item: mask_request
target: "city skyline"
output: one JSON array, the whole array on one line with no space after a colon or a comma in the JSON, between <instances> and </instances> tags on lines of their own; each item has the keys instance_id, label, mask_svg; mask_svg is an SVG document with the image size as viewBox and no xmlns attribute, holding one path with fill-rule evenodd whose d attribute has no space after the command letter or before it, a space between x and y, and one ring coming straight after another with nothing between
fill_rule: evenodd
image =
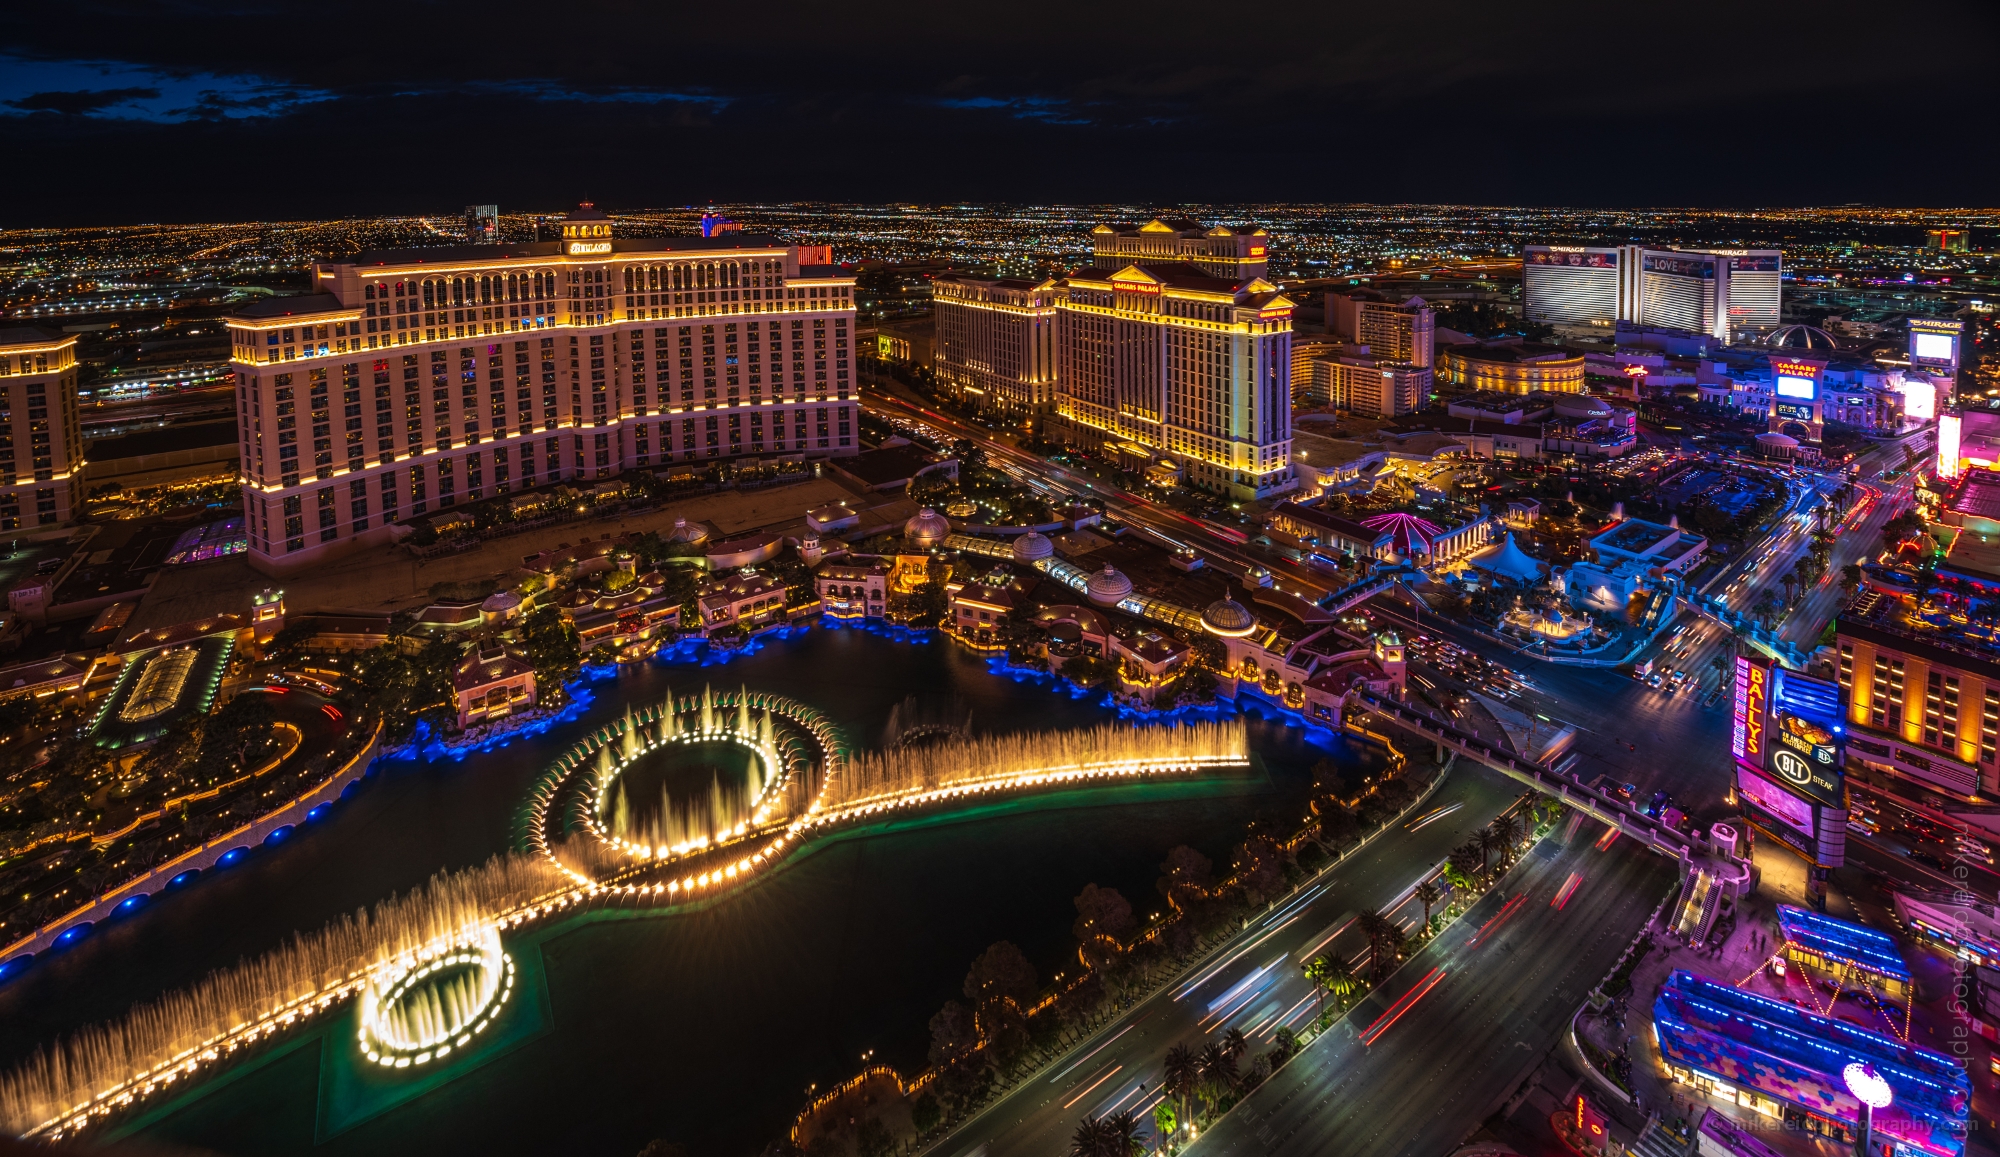
<instances>
[{"instance_id":1,"label":"city skyline","mask_svg":"<svg viewBox=\"0 0 2000 1157\"><path fill-rule=\"evenodd\" d=\"M558 205L579 195L624 204L773 198L1349 199L1591 205L1976 202L1994 185L1997 161L1971 146L1969 126L1955 110L1977 108L1981 53L1995 41L1990 6L1949 1L1917 20L1883 22L1855 3L1822 6L1804 21L1787 6L1708 3L1682 11L1672 27L1569 3L1528 18L1463 5L1440 12L1350 6L1271 13L1259 28L1224 33L1226 52L1191 34L1216 14L1070 11L1062 28L913 7L861 14L793 4L766 12L783 39L688 24L673 14L584 9L556 20L528 5L489 11L472 34L444 11L405 13L392 36L372 33L365 16L278 7L157 11L91 4L18 17L0 76L0 144L93 179L20 183L0 200L0 220L39 224L419 211L434 191L466 204L509 182L513 198ZM248 157L293 158L302 180L213 180L209 168ZM1794 126L1870 144L1853 162L1802 156ZM579 194L572 165L523 166L517 145L600 158ZM1393 154L1358 146L1350 125L1395 123L1411 146ZM1923 77L1923 105L1883 99L1883 72L1915 66ZM739 140L758 144L716 163Z\"/></svg>"},{"instance_id":2,"label":"city skyline","mask_svg":"<svg viewBox=\"0 0 2000 1157\"><path fill-rule=\"evenodd\" d=\"M512 174L420 215L0 230L0 1100L0 1130L37 1143L135 1139L235 1155L557 1151L624 1157L1201 1157L1208 1153L1449 1155L1473 1138L1538 1153L1820 1157L1829 1139L1914 1157L1985 1157L2000 1060L2000 867L2000 284L1993 211L1616 209L1286 203L740 202L645 210L587 192L545 207ZM111 95L166 128L203 78ZM86 117L93 97L51 89L17 100Z\"/></svg>"}]
</instances>

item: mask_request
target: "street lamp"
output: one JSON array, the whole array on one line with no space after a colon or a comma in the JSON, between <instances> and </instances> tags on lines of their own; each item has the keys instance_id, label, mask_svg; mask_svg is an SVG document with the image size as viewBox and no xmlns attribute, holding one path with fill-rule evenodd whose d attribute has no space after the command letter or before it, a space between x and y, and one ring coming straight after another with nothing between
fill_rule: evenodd
<instances>
[{"instance_id":1,"label":"street lamp","mask_svg":"<svg viewBox=\"0 0 2000 1157\"><path fill-rule=\"evenodd\" d=\"M1844 1066L1843 1077L1848 1091L1860 1101L1862 1106L1857 1152L1862 1157L1869 1157L1872 1147L1872 1115L1874 1110L1888 1107L1893 1102L1893 1093L1887 1082L1875 1070L1871 1063L1857 1062Z\"/></svg>"}]
</instances>

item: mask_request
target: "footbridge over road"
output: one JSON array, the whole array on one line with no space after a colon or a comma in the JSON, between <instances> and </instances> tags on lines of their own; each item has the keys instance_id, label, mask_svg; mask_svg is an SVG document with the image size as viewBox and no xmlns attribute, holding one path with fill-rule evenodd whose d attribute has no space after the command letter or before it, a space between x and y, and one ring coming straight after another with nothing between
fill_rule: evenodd
<instances>
[{"instance_id":1,"label":"footbridge over road","mask_svg":"<svg viewBox=\"0 0 2000 1157\"><path fill-rule=\"evenodd\" d=\"M1416 577L1410 570L1400 568L1381 572L1353 583L1344 588L1331 592L1319 600L1318 606L1334 615L1339 615L1368 600L1391 589L1399 583Z\"/></svg>"},{"instance_id":2,"label":"footbridge over road","mask_svg":"<svg viewBox=\"0 0 2000 1157\"><path fill-rule=\"evenodd\" d=\"M1618 797L1588 785L1562 766L1561 757L1553 767L1512 754L1427 712L1397 701L1358 690L1350 693L1349 701L1392 725L1487 766L1556 799L1683 864L1684 874L1711 878L1709 890L1720 889L1733 895L1749 886L1748 867L1730 851L1711 850L1708 845L1648 815Z\"/></svg>"}]
</instances>

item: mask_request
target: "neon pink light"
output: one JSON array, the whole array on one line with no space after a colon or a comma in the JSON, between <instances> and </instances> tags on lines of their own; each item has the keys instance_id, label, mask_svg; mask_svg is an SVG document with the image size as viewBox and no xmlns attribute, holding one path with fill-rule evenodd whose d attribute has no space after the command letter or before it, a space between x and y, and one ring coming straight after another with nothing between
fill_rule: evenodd
<instances>
[{"instance_id":1,"label":"neon pink light","mask_svg":"<svg viewBox=\"0 0 2000 1157\"><path fill-rule=\"evenodd\" d=\"M1392 537L1392 542L1402 554L1429 553L1430 544L1443 533L1442 528L1419 517L1399 512L1393 512L1373 516L1362 521L1362 525L1377 532L1387 531ZM1416 551L1410 550L1413 544L1421 548Z\"/></svg>"}]
</instances>

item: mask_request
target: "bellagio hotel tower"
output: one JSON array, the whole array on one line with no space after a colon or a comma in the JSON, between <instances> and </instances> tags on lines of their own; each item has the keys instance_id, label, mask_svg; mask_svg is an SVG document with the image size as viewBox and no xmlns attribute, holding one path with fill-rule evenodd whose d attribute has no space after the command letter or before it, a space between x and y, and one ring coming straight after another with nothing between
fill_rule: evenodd
<instances>
[{"instance_id":1,"label":"bellagio hotel tower","mask_svg":"<svg viewBox=\"0 0 2000 1157\"><path fill-rule=\"evenodd\" d=\"M831 264L826 247L790 246L751 234L641 239L615 238L607 216L586 205L567 216L560 241L369 252L312 267L316 294L258 302L231 318L247 529L252 564L278 574L387 538L388 524L537 485L612 478L623 471L751 458L812 459L856 453L857 395L853 374L854 278Z\"/></svg>"}]
</instances>

